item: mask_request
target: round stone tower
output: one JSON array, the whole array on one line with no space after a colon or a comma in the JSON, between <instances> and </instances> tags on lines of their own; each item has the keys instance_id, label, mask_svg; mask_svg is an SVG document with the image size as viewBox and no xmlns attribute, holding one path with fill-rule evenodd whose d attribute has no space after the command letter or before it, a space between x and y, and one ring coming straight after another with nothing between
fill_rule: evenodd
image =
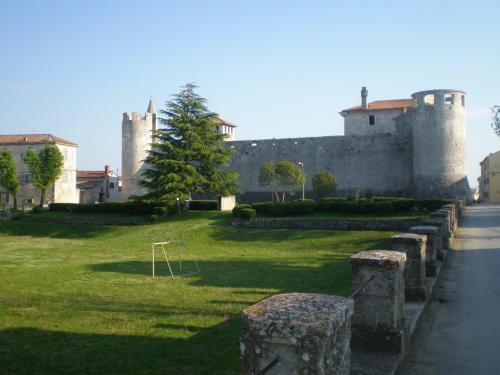
<instances>
[{"instance_id":1,"label":"round stone tower","mask_svg":"<svg viewBox=\"0 0 500 375\"><path fill-rule=\"evenodd\" d=\"M423 198L446 197L469 198L470 191L466 174L465 143L465 92L458 90L441 89L418 92L411 95L414 100L412 133L413 145L413 181L412 185L415 196Z\"/></svg>"},{"instance_id":2,"label":"round stone tower","mask_svg":"<svg viewBox=\"0 0 500 375\"><path fill-rule=\"evenodd\" d=\"M131 196L140 196L145 193L144 189L139 184L145 160L151 147L152 137L152 131L156 130L156 110L152 99L144 116L137 112L127 113L123 113L122 128L122 181L121 200L125 201Z\"/></svg>"}]
</instances>

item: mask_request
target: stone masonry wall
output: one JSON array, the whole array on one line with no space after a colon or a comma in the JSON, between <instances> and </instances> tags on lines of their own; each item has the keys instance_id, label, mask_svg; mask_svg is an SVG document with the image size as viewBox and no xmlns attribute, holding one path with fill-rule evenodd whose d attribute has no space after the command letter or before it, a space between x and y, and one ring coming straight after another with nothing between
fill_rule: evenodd
<instances>
[{"instance_id":1,"label":"stone masonry wall","mask_svg":"<svg viewBox=\"0 0 500 375\"><path fill-rule=\"evenodd\" d=\"M349 193L353 188L357 188L364 192L368 190L378 194L390 194L405 193L409 188L412 171L411 139L389 134L370 136L333 136L309 138L295 138L240 141L227 142L228 146L236 150L236 154L231 163L230 169L239 173L241 189L246 193L265 192L269 190L258 184L258 176L262 163L269 161L289 160L296 163L303 162L307 178L306 191L311 191L311 177L317 172L328 171L337 177L338 193Z\"/></svg>"}]
</instances>

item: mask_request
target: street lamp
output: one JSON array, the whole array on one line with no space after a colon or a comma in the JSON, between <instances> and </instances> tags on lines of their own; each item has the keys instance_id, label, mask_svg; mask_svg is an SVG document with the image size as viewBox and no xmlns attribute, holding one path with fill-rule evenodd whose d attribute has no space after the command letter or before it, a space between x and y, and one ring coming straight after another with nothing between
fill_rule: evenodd
<instances>
[{"instance_id":1,"label":"street lamp","mask_svg":"<svg viewBox=\"0 0 500 375\"><path fill-rule=\"evenodd\" d=\"M299 165L301 166L302 170L302 171L304 178L302 186L302 201L306 200L305 199L305 176L304 163L299 161L298 164Z\"/></svg>"}]
</instances>

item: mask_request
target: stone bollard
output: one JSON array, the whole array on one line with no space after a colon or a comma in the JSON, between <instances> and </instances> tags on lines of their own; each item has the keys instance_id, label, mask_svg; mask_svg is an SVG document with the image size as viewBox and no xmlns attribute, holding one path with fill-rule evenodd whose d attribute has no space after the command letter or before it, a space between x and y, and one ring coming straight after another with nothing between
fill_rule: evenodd
<instances>
[{"instance_id":1,"label":"stone bollard","mask_svg":"<svg viewBox=\"0 0 500 375\"><path fill-rule=\"evenodd\" d=\"M397 352L401 352L404 344L404 269L406 258L406 254L397 251L379 250L363 251L350 257L352 267L353 281L353 291L357 290L372 278L364 288L354 295L354 312L352 324L352 330L351 349Z\"/></svg>"},{"instance_id":2,"label":"stone bollard","mask_svg":"<svg viewBox=\"0 0 500 375\"><path fill-rule=\"evenodd\" d=\"M434 226L416 226L410 228L408 232L418 234L423 234L427 236L426 250L426 276L436 276L437 269L436 268L437 244L438 239L439 235L439 229Z\"/></svg>"},{"instance_id":3,"label":"stone bollard","mask_svg":"<svg viewBox=\"0 0 500 375\"><path fill-rule=\"evenodd\" d=\"M441 260L443 260L444 256L444 250L443 252L444 247L443 238L445 235L446 229L444 220L441 218L437 218L435 219L426 220L422 222L421 221L421 226L434 226L439 229L438 230L438 235L436 238L436 259Z\"/></svg>"},{"instance_id":4,"label":"stone bollard","mask_svg":"<svg viewBox=\"0 0 500 375\"><path fill-rule=\"evenodd\" d=\"M443 248L448 249L452 248L451 247L452 242L451 219L450 212L447 210L438 210L431 213L430 214L431 219L443 219L444 221L443 240Z\"/></svg>"},{"instance_id":5,"label":"stone bollard","mask_svg":"<svg viewBox=\"0 0 500 375\"><path fill-rule=\"evenodd\" d=\"M351 318L353 311L353 301L342 297L319 294L297 293L289 293L272 296L244 310L242 314L246 326L240 338L241 370L241 375L254 375L261 371L278 358L278 363L268 373L278 375L299 374L350 374L350 354Z\"/></svg>"},{"instance_id":6,"label":"stone bollard","mask_svg":"<svg viewBox=\"0 0 500 375\"><path fill-rule=\"evenodd\" d=\"M441 207L441 209L449 210L450 214L450 221L452 233L455 233L458 223L457 224L457 219L456 208L454 204L448 204Z\"/></svg>"},{"instance_id":7,"label":"stone bollard","mask_svg":"<svg viewBox=\"0 0 500 375\"><path fill-rule=\"evenodd\" d=\"M426 296L425 279L425 267L426 245L427 237L428 236L410 233L403 234L397 235L391 237L392 241L392 250L397 251L404 252L407 257L404 270L405 290L405 300L416 301L425 300Z\"/></svg>"}]
</instances>

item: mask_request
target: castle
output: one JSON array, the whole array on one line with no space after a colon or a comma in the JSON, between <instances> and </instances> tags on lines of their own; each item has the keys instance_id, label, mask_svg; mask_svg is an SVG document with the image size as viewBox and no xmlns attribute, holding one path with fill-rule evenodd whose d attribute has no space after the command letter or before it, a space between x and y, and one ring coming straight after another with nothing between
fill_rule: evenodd
<instances>
[{"instance_id":1,"label":"castle","mask_svg":"<svg viewBox=\"0 0 500 375\"><path fill-rule=\"evenodd\" d=\"M369 191L378 195L403 195L424 198L445 197L470 198L470 191L465 168L465 92L458 90L441 89L417 92L407 99L373 101L368 103L368 92L364 86L361 92L361 105L343 110L339 114L344 117L344 136L332 136L234 141L234 124L227 128L225 121L218 125L218 131L231 129L232 133L226 136L228 146L236 151L229 169L239 173L241 190L240 201L269 200L268 189L259 185L258 176L262 164L268 161L289 160L303 165L307 177L305 188L310 195L312 175L321 171L328 171L337 177L338 194L350 194L354 188L364 193ZM132 195L140 195L141 191L137 183L151 138L151 130L156 129L156 112L151 101L145 116L136 113L124 114L122 126L123 200Z\"/></svg>"}]
</instances>

